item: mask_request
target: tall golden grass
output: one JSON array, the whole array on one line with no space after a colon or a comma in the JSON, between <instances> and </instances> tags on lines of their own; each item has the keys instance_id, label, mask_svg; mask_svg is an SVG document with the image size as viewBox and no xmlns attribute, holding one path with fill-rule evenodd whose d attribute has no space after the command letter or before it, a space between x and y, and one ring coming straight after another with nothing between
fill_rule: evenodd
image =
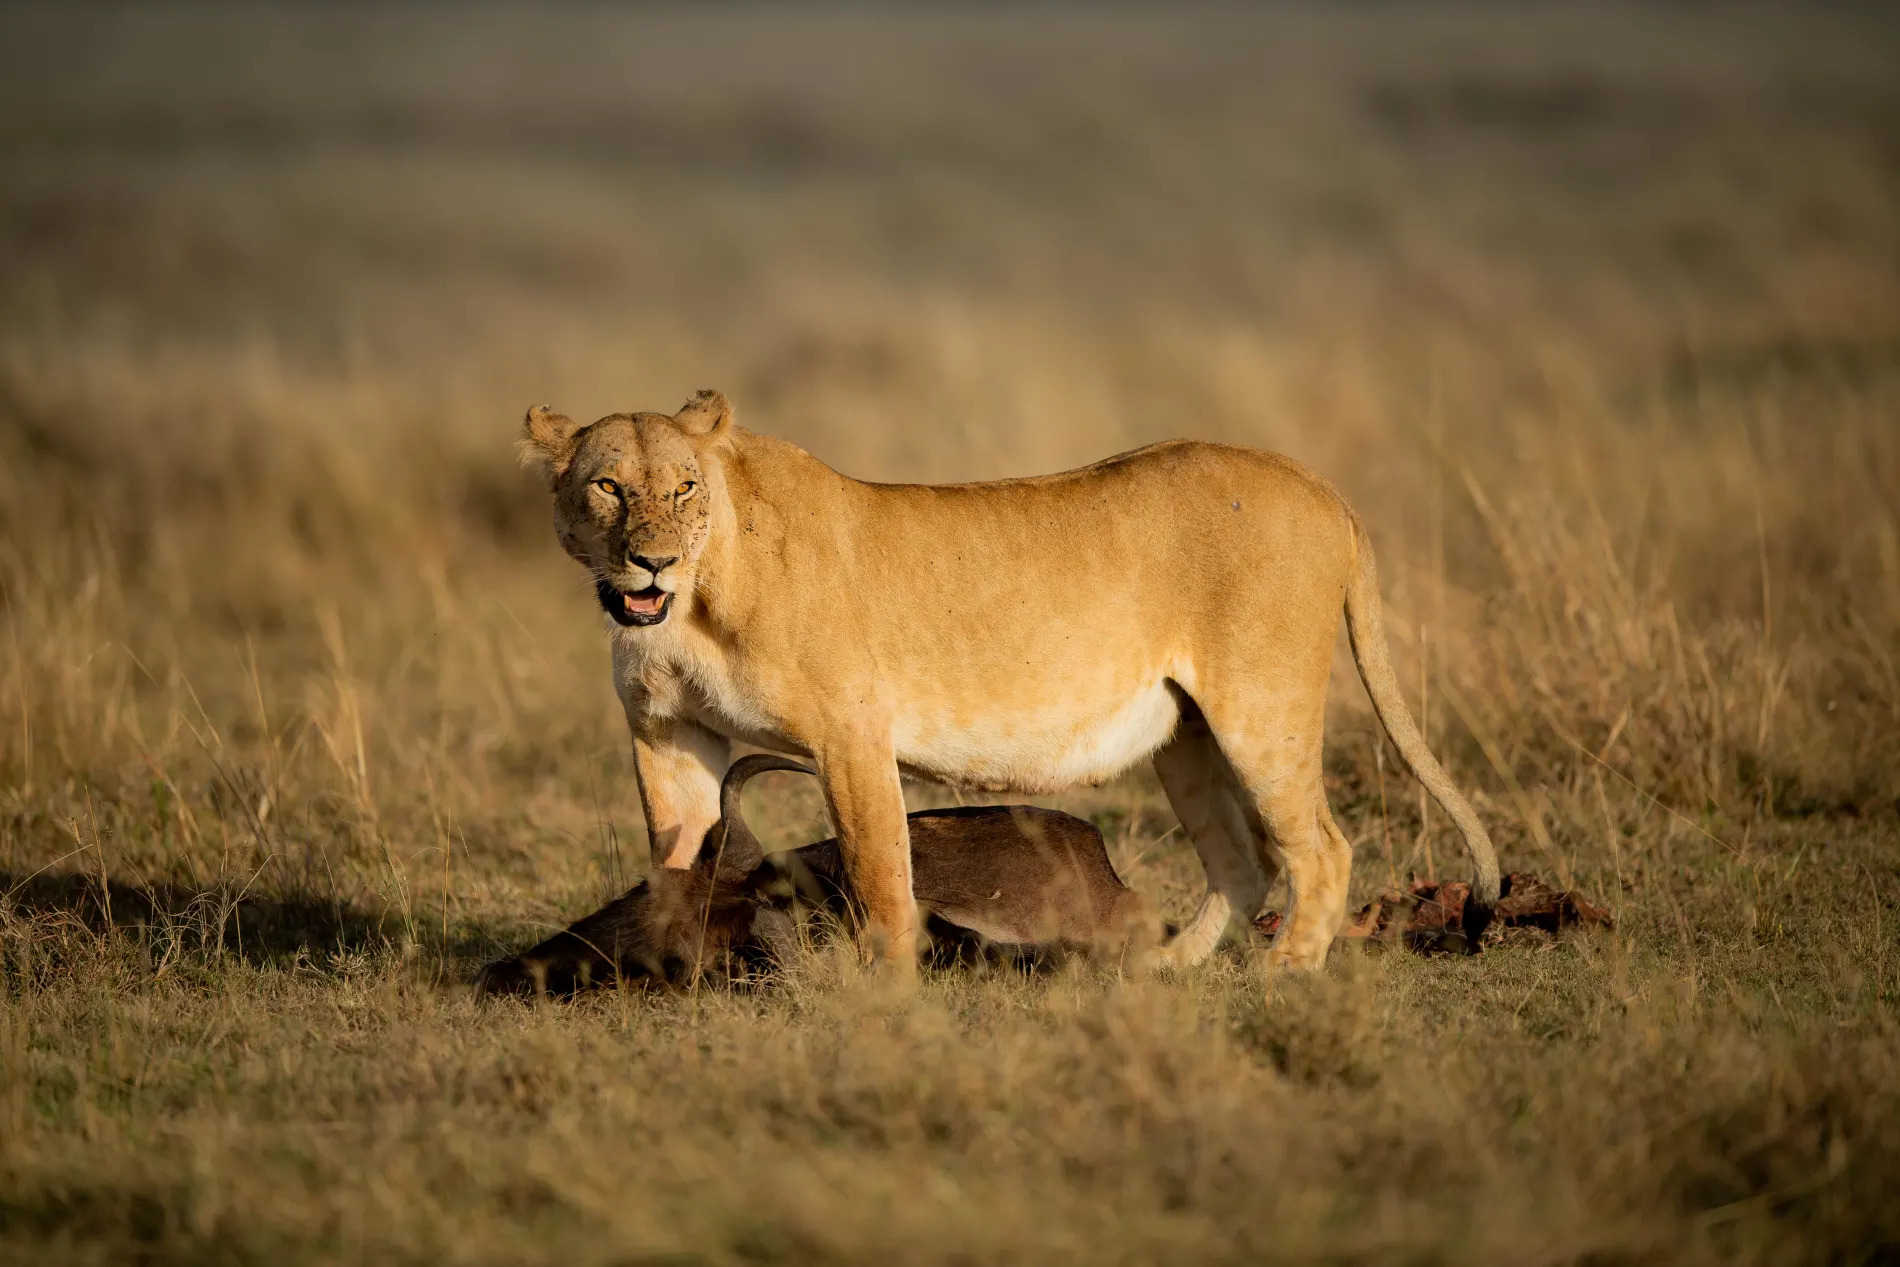
<instances>
[{"instance_id":1,"label":"tall golden grass","mask_svg":"<svg viewBox=\"0 0 1900 1267\"><path fill-rule=\"evenodd\" d=\"M1651 10L781 11L7 9L0 37L0 1256L27 1261L1161 1261L1878 1261L1897 1247L1900 766L1900 111L1892 22L1871 9L1701 17ZM1332 477L1371 524L1412 702L1515 868L1577 884L1617 909L1617 934L1448 962L1342 955L1323 980L1269 980L1239 951L1183 981L946 972L895 1004L823 954L759 996L610 997L569 1008L476 1007L452 983L632 882L647 856L597 615L509 450L522 408L545 399L578 416L672 405L703 385L853 476L939 481L1048 471L1173 434L1276 447ZM1455 835L1396 771L1342 654L1327 769L1367 892L1408 871L1461 870ZM1123 874L1178 917L1201 880L1150 777L1060 799L1104 826ZM777 790L754 806L762 834L789 846L823 831L815 795Z\"/></svg>"}]
</instances>

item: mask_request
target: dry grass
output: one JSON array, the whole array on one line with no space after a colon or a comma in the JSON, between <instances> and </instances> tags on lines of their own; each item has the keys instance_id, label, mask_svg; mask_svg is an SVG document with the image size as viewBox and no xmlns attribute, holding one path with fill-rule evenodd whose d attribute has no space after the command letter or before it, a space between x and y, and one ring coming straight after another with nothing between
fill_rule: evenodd
<instances>
[{"instance_id":1,"label":"dry grass","mask_svg":"<svg viewBox=\"0 0 1900 1267\"><path fill-rule=\"evenodd\" d=\"M769 1261L1880 1262L1900 1253L1900 347L1900 104L1893 23L1873 13L1406 10L1145 15L338 9L5 11L0 23L0 1255L23 1261ZM1269 444L1332 475L1374 526L1396 641L1434 742L1486 812L1508 864L1572 882L1617 908L1616 935L1433 961L1345 953L1320 980L1266 979L1237 952L1180 982L944 973L895 1002L823 955L768 993L483 1008L441 984L626 887L646 856L596 614L508 453L521 408L548 399L577 415L670 405L708 384L730 392L745 418L862 477L949 479L1047 470L1176 433ZM1328 767L1363 889L1461 856L1389 762L1343 661ZM1199 875L1148 775L1060 802L1103 823L1125 876L1180 916ZM817 801L805 788L755 808L778 844L818 834Z\"/></svg>"}]
</instances>

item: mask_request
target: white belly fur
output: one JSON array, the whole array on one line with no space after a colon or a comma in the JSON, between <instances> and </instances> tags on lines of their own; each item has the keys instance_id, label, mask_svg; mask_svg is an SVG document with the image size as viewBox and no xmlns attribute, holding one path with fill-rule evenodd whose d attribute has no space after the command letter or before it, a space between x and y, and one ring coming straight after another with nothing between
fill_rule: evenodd
<instances>
[{"instance_id":1,"label":"white belly fur","mask_svg":"<svg viewBox=\"0 0 1900 1267\"><path fill-rule=\"evenodd\" d=\"M1110 780L1153 753L1170 738L1181 716L1171 680L1192 691L1191 668L1184 664L1168 664L1130 692L1034 709L1005 697L974 719L917 705L896 717L892 736L898 763L908 772L955 785L986 790L1043 793ZM676 697L679 714L733 740L776 751L810 755L802 744L709 660L677 654L668 657L681 690ZM632 690L654 645L616 640L616 675L625 691Z\"/></svg>"},{"instance_id":2,"label":"white belly fur","mask_svg":"<svg viewBox=\"0 0 1900 1267\"><path fill-rule=\"evenodd\" d=\"M1045 793L1076 785L1106 782L1151 754L1169 739L1180 717L1179 707L1165 677L1158 677L1122 702L1079 715L1072 709L1031 711L1010 707L1006 700L997 711L975 722L952 726L920 718L900 719L895 738L900 766L947 783L982 789Z\"/></svg>"}]
</instances>

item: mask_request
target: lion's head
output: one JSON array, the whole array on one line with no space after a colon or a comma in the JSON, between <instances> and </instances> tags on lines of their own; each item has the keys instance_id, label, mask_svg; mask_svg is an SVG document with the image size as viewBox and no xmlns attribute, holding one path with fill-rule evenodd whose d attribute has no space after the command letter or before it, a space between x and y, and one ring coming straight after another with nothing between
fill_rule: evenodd
<instances>
[{"instance_id":1,"label":"lion's head","mask_svg":"<svg viewBox=\"0 0 1900 1267\"><path fill-rule=\"evenodd\" d=\"M716 451L728 439L732 410L723 394L702 390L673 417L657 413L614 414L584 426L541 405L527 411L522 446L524 461L542 470L554 496L556 533L564 549L591 571L601 605L622 627L654 626L666 621L680 595L690 597L697 566L710 532L712 507L725 493Z\"/></svg>"}]
</instances>

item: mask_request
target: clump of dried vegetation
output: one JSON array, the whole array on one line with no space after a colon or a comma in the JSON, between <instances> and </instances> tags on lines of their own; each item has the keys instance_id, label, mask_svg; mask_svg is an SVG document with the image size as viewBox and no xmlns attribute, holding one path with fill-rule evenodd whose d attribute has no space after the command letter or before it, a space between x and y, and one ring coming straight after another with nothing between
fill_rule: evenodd
<instances>
[{"instance_id":1,"label":"clump of dried vegetation","mask_svg":"<svg viewBox=\"0 0 1900 1267\"><path fill-rule=\"evenodd\" d=\"M6 10L0 20L0 1259L151 1262L1880 1262L1900 1252L1900 776L1900 105L1891 21L1874 12L1685 14L1521 11L725 14L610 9ZM1506 863L1614 909L1614 930L1508 942L1468 959L1343 950L1320 979L1268 979L1242 950L1168 982L952 969L893 1001L823 954L768 991L481 1006L451 984L630 885L646 854L596 613L508 452L522 407L670 407L702 385L856 476L939 480L1046 471L1178 433L1278 447L1334 477L1372 524L1413 705L1492 825ZM1461 872L1455 840L1383 752L1361 692L1342 672L1329 751L1332 803L1358 849L1357 902L1412 873ZM1149 776L1058 800L1104 826L1123 876L1178 919L1200 880ZM826 835L808 788L748 810L778 846Z\"/></svg>"}]
</instances>

